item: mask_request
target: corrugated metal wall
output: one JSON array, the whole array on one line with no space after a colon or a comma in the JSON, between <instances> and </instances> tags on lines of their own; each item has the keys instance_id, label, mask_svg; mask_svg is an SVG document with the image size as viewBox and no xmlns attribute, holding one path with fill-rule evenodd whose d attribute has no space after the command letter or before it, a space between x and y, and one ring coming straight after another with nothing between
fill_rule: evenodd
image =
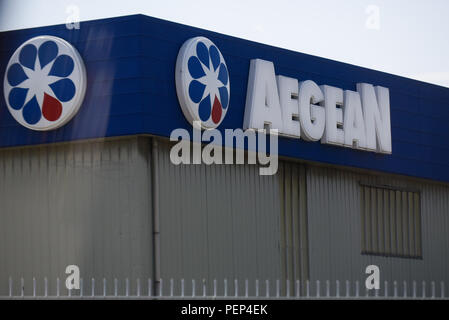
<instances>
[{"instance_id":1,"label":"corrugated metal wall","mask_svg":"<svg viewBox=\"0 0 449 320\"><path fill-rule=\"evenodd\" d=\"M280 245L281 267L282 291L286 290L286 280L291 281L290 294L292 295L296 293L294 285L298 279L302 283L309 278L308 244L307 199L306 174L304 165L297 163L284 161L280 163L279 169L277 174L279 178L280 190L279 194L281 207L279 212L280 218Z\"/></svg>"},{"instance_id":2,"label":"corrugated metal wall","mask_svg":"<svg viewBox=\"0 0 449 320\"><path fill-rule=\"evenodd\" d=\"M249 294L254 294L254 281L260 278L260 293L265 293L265 279L270 279L274 290L274 279L278 279L280 274L279 225L279 184L276 176L260 176L257 165L172 165L169 156L170 144L160 142L158 156L160 192L161 274L162 279L188 279L185 289L191 293L191 279L206 280L208 290L212 290L213 278L218 280L218 292L223 293L223 283L225 278L233 284L235 279L239 279L239 292L243 294L245 278L252 284ZM164 292L168 294L168 286L164 284ZM202 289L202 285L197 288L199 293ZM235 289L232 284L230 295Z\"/></svg>"},{"instance_id":3,"label":"corrugated metal wall","mask_svg":"<svg viewBox=\"0 0 449 320\"><path fill-rule=\"evenodd\" d=\"M399 282L404 281L443 281L449 284L449 234L449 186L418 181L410 179L370 174L361 174L332 168L308 166L307 172L310 270L311 280L331 281L340 280L360 280L362 286L366 278L365 271L366 266L374 264L380 267L382 285L385 280L390 281L391 286L394 279ZM385 185L413 190L419 190L421 195L422 245L422 259L418 259L362 255L361 216L361 184Z\"/></svg>"},{"instance_id":4,"label":"corrugated metal wall","mask_svg":"<svg viewBox=\"0 0 449 320\"><path fill-rule=\"evenodd\" d=\"M212 286L213 279L218 279L219 290L224 278L241 280L239 290L243 290L242 280L248 278L251 283L256 279L280 279L282 292L286 289L283 280L320 280L323 286L326 280L360 280L361 289L366 278L365 267L371 264L379 265L381 272L381 281L414 281L449 281L446 269L449 264L449 238L444 231L449 229L449 188L445 185L380 174L357 173L353 171L288 161L280 161L278 174L274 176L259 176L257 165L171 165L169 157L170 147L169 143L161 143L158 154L161 225L161 256L162 279L206 279L208 291ZM375 256L362 254L361 196L364 185L377 185L416 191L420 194L422 237L422 259ZM190 283L186 283L186 290L191 290ZM290 294L294 290L292 282ZM262 283L260 290L265 290Z\"/></svg>"},{"instance_id":5,"label":"corrugated metal wall","mask_svg":"<svg viewBox=\"0 0 449 320\"><path fill-rule=\"evenodd\" d=\"M148 154L148 139L132 138L103 142L89 142L76 144L5 150L0 150L0 295L7 294L9 275L15 280L15 291L19 292L19 281L23 276L26 284L25 294L31 294L32 277L37 277L37 294L43 294L43 278L48 276L50 289L49 294L55 294L57 276L61 278L61 293L66 291L64 284L66 265L78 264L85 284L85 292L90 292L90 278L95 277L98 281L105 277L111 285L114 277L121 279L120 287L124 287L124 277L130 277L131 289L135 287L135 278L148 278L152 276L152 231L150 212L151 194L149 187ZM103 293L102 283L97 281L96 290L97 294ZM107 292L112 293L112 285Z\"/></svg>"},{"instance_id":6,"label":"corrugated metal wall","mask_svg":"<svg viewBox=\"0 0 449 320\"><path fill-rule=\"evenodd\" d=\"M239 293L244 292L244 280L260 280L259 294L265 293L265 279L271 280L271 289L274 294L276 280L360 280L362 285L366 277L364 272L367 265L376 263L381 269L381 280L449 281L449 235L449 186L377 174L358 173L341 169L282 161L277 176L260 176L257 165L172 165L169 158L170 145L159 138L159 149L155 155L158 171L158 201L160 217L160 269L162 279L186 279L185 291L191 291L191 279L197 279L197 294L202 290L201 280L205 278L208 291L212 290L214 278L218 280L218 293L223 293L223 281L226 277L231 284L230 291L234 292L233 281L239 279ZM21 276L29 283L34 276L37 280L49 277L50 295L56 288L55 278L60 276L62 289L65 267L70 264L80 265L82 278L107 278L110 285L115 277L120 279L119 289L124 287L124 278L130 278L131 292L135 291L135 278L153 278L153 215L150 138L136 137L115 140L4 150L0 150L0 294L7 294L8 276L14 277L17 292ZM388 186L419 192L421 216L422 259L362 255L362 188L367 185ZM97 281L96 292L102 294L102 286ZM42 293L44 283L40 280L37 291ZM169 285L164 282L164 294L169 294ZM90 292L90 283L85 283L85 292ZM254 294L254 285L250 285L250 294ZM29 285L24 293L31 294ZM113 289L111 284L107 289L110 294Z\"/></svg>"},{"instance_id":7,"label":"corrugated metal wall","mask_svg":"<svg viewBox=\"0 0 449 320\"><path fill-rule=\"evenodd\" d=\"M387 256L393 256L407 258L422 258L421 217L421 204L419 192L387 186L383 186L361 185L361 231L362 253Z\"/></svg>"}]
</instances>

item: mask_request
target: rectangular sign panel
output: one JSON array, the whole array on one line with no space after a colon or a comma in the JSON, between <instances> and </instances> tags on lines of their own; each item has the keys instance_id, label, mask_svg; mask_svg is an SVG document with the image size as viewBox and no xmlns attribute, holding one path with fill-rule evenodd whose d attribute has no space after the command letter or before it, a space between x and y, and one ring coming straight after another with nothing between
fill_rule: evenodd
<instances>
[{"instance_id":1,"label":"rectangular sign panel","mask_svg":"<svg viewBox=\"0 0 449 320\"><path fill-rule=\"evenodd\" d=\"M181 128L192 132L192 121L200 121L203 130L215 128L223 132L227 129L277 129L279 133L279 155L294 158L449 182L449 89L405 78L257 43L141 15L81 22L79 29L68 29L63 25L4 32L0 33L0 78L4 87L0 92L0 148L116 136L147 134L169 137L173 130Z\"/></svg>"}]
</instances>

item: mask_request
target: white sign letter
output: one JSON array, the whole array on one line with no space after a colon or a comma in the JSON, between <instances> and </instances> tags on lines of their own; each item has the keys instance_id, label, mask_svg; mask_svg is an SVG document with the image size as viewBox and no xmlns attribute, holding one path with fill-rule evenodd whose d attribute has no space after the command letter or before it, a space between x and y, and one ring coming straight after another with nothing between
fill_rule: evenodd
<instances>
[{"instance_id":1,"label":"white sign letter","mask_svg":"<svg viewBox=\"0 0 449 320\"><path fill-rule=\"evenodd\" d=\"M343 117L343 91L342 89L326 85L322 85L321 88L324 94L324 103L323 103L325 110L325 124L326 122L324 133L321 142L324 143L338 145L344 145ZM341 107L337 109L337 105Z\"/></svg>"},{"instance_id":2,"label":"white sign letter","mask_svg":"<svg viewBox=\"0 0 449 320\"><path fill-rule=\"evenodd\" d=\"M304 140L311 141L316 141L320 140L323 134L325 125L325 110L320 106L315 105L324 100L323 93L316 83L308 79L307 81L301 82L299 88L299 113L301 136Z\"/></svg>"},{"instance_id":3,"label":"white sign letter","mask_svg":"<svg viewBox=\"0 0 449 320\"><path fill-rule=\"evenodd\" d=\"M391 154L392 150L391 137L389 89L378 86L374 88L371 84L361 83L357 85L357 90L360 94L362 100L362 104L365 121L366 139L366 148L375 151L377 147L378 152Z\"/></svg>"},{"instance_id":4,"label":"white sign letter","mask_svg":"<svg viewBox=\"0 0 449 320\"><path fill-rule=\"evenodd\" d=\"M246 103L244 121L244 129L264 129L266 124L272 129L282 130L282 118L273 62L257 59L253 60L251 60L250 67Z\"/></svg>"},{"instance_id":5,"label":"white sign letter","mask_svg":"<svg viewBox=\"0 0 449 320\"><path fill-rule=\"evenodd\" d=\"M354 147L354 143L356 148L362 149L366 148L365 130L365 126L360 96L358 92L346 90L344 93L344 130L345 146L350 147Z\"/></svg>"},{"instance_id":6,"label":"white sign letter","mask_svg":"<svg viewBox=\"0 0 449 320\"><path fill-rule=\"evenodd\" d=\"M298 99L299 95L299 91L298 80L296 79L283 76L276 76L279 93L280 102L282 117L283 125L280 133L286 135L296 138L300 137L299 107Z\"/></svg>"}]
</instances>

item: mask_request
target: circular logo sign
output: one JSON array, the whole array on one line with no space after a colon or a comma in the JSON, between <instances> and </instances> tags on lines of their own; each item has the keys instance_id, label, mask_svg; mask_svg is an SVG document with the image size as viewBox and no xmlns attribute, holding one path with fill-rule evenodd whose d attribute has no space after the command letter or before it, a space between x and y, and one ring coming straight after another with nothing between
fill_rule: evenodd
<instances>
[{"instance_id":1,"label":"circular logo sign","mask_svg":"<svg viewBox=\"0 0 449 320\"><path fill-rule=\"evenodd\" d=\"M201 121L202 128L207 129L215 128L220 125L226 114L228 107L230 96L230 87L228 70L224 59L218 48L208 39L204 37L196 37L186 41L181 48L178 55L176 66L176 86L178 98L183 112L188 121L193 125L193 121Z\"/></svg>"},{"instance_id":2,"label":"circular logo sign","mask_svg":"<svg viewBox=\"0 0 449 320\"><path fill-rule=\"evenodd\" d=\"M4 81L4 94L9 111L18 123L30 129L42 131L55 129L64 125L76 114L82 103L86 88L86 71L81 57L75 48L63 39L51 36L38 36L27 41L20 46L11 57L6 69Z\"/></svg>"}]
</instances>

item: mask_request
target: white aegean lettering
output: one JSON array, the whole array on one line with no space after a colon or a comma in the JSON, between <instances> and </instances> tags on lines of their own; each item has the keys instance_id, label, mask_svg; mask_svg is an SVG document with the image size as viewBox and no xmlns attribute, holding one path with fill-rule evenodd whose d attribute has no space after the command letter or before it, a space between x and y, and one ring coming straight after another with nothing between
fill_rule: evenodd
<instances>
[{"instance_id":1,"label":"white aegean lettering","mask_svg":"<svg viewBox=\"0 0 449 320\"><path fill-rule=\"evenodd\" d=\"M307 141L320 141L324 144L328 144L368 151L388 154L392 154L389 89L381 86L376 86L366 83L357 83L356 91L346 90L328 85L319 85L311 80L300 80L276 74L273 62L257 59L253 59L250 66L244 120L244 129L258 130L263 129L277 129L280 135Z\"/></svg>"}]
</instances>

